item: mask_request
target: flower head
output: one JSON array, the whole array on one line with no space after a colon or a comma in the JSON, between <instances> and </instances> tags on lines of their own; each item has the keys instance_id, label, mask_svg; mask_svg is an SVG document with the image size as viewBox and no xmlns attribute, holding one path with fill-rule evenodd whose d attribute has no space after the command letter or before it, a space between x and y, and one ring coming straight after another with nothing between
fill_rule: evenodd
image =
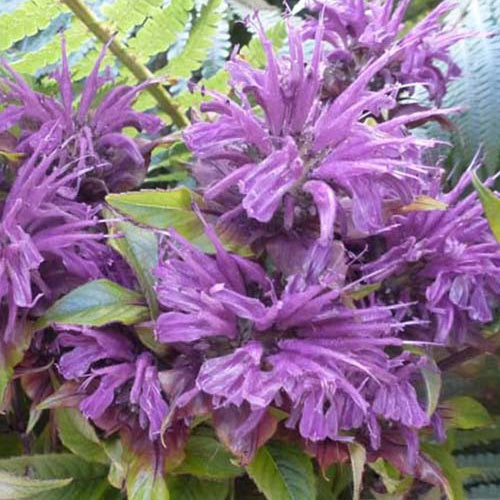
<instances>
[{"instance_id":1,"label":"flower head","mask_svg":"<svg viewBox=\"0 0 500 500\"><path fill-rule=\"evenodd\" d=\"M61 375L67 380L75 380L81 383L79 391L83 396L79 404L83 414L110 432L124 426L132 428L137 424L139 428L147 431L151 440L158 438L163 421L167 414L169 407L160 385L157 365L152 355L133 342L129 334L113 330L70 327L61 330L57 338L57 343L63 352L58 364Z\"/></svg>"},{"instance_id":2,"label":"flower head","mask_svg":"<svg viewBox=\"0 0 500 500\"><path fill-rule=\"evenodd\" d=\"M385 120L381 119L381 111L395 106L397 90L391 86L380 91L370 91L369 82L391 59L392 53L388 52L367 66L335 100L324 100L322 94L322 24L318 28L314 52L309 61L304 54L302 40L293 27L289 28L289 57L279 58L273 53L270 41L261 35L267 57L267 67L263 70L253 68L247 62L234 58L228 65L232 87L238 101L219 95L203 106L203 110L213 114L215 120L195 123L184 132L187 144L196 157L194 174L205 197L220 214L219 224L251 242L284 234L318 238L324 243L332 240L333 232L373 234L385 226L388 206L403 206L411 201L432 168L422 164L421 153L435 142L416 138L407 133L406 124L443 112L434 110L411 113Z\"/></svg>"},{"instance_id":3,"label":"flower head","mask_svg":"<svg viewBox=\"0 0 500 500\"><path fill-rule=\"evenodd\" d=\"M376 306L356 308L347 306L343 298L343 285L338 285L338 273L329 267L331 250L321 247L323 265L319 264L318 255L303 267L302 272L289 276L269 276L258 264L226 252L213 234L211 228L206 228L217 250L215 257L204 254L179 236L172 236L172 242L157 271L159 300L165 311L157 319L156 338L181 352L196 351L203 359L196 380L197 390L211 397L211 406L219 413L229 412L233 428L225 434L245 448L239 452L252 454L256 449L248 446L248 436L256 431L272 406L287 412L286 426L297 430L304 439L313 441L334 440L343 441L352 439L352 434L361 429L369 434L372 447L378 448L382 419L404 427L419 428L429 424L429 420L418 399L414 386L419 367L425 360L401 351L402 344L396 333L403 325L395 321L390 307ZM389 346L400 352L391 356L385 351Z\"/></svg>"},{"instance_id":4,"label":"flower head","mask_svg":"<svg viewBox=\"0 0 500 500\"><path fill-rule=\"evenodd\" d=\"M473 339L472 335L478 331L479 327L493 319L493 309L499 305L498 299L500 292L500 247L491 232L480 202L474 192L463 197L464 190L470 185L472 171L468 170L462 177L455 187L447 193L442 192L439 183L429 184L429 195L448 208L439 210L415 211L394 216L392 229L381 237L384 250L372 261L363 265L363 271L373 276L373 280L385 282L381 292L396 301L412 301L415 305L408 310L409 314L429 321L429 327L416 330L415 335L442 342L464 343Z\"/></svg>"},{"instance_id":5,"label":"flower head","mask_svg":"<svg viewBox=\"0 0 500 500\"><path fill-rule=\"evenodd\" d=\"M59 86L60 100L36 92L13 70L4 62L4 66L12 78L0 78L0 86L5 90L0 95L0 102L6 105L0 116L0 134L17 124L21 130L16 150L30 155L43 144L42 153L49 154L57 147L65 144L54 161L54 165L65 165L71 162L79 170L87 172L87 176L82 181L80 188L84 196L96 199L109 191L116 192L138 187L145 176L153 143L140 139L134 139L123 133L126 127L133 127L139 132L155 133L160 129L161 122L157 117L132 110L131 106L137 95L150 83L146 82L135 87L117 86L110 91L94 106L98 92L107 79L99 77L99 70L106 48L101 53L92 71L85 82L78 107L74 107L73 88L63 39L62 67L55 76Z\"/></svg>"},{"instance_id":6,"label":"flower head","mask_svg":"<svg viewBox=\"0 0 500 500\"><path fill-rule=\"evenodd\" d=\"M367 1L351 0L312 0L308 3L312 11L320 12L320 20L311 17L306 23L304 31L304 38L313 38L320 24L324 24L325 38L329 45L328 58L329 63L325 71L325 92L335 96L352 81L365 65L374 58L378 58L388 50L395 49L385 66L381 68L370 84L373 89L396 83L407 84L420 84L425 86L431 99L439 106L450 80L460 75L460 70L451 58L450 47L458 41L470 35L458 31L453 27L445 27L441 20L443 16L451 11L456 4L450 1L443 2L405 34L403 20L411 0L403 0L398 3L393 0L371 0Z\"/></svg>"},{"instance_id":7,"label":"flower head","mask_svg":"<svg viewBox=\"0 0 500 500\"><path fill-rule=\"evenodd\" d=\"M97 223L95 209L70 197L78 180L78 173L72 172L69 165L52 170L54 159L59 153L57 149L47 156L42 156L39 148L20 168L4 203L0 219L0 306L5 319L3 340L9 343L13 341L18 317L34 307L40 300L53 301L63 289L74 283L78 284L101 275L99 257L109 253L106 246L101 240L103 236L94 230ZM60 283L56 288L48 286L55 274Z\"/></svg>"}]
</instances>

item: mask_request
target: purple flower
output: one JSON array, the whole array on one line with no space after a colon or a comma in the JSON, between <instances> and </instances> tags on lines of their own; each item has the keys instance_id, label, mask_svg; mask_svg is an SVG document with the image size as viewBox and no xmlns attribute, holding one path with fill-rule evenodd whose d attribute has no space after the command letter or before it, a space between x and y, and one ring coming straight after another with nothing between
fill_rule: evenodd
<instances>
[{"instance_id":1,"label":"purple flower","mask_svg":"<svg viewBox=\"0 0 500 500\"><path fill-rule=\"evenodd\" d=\"M148 431L150 441L158 438L161 431L162 423L168 412L169 406L162 392L157 366L152 354L137 346L131 339L130 333L104 329L98 330L85 327L66 327L57 336L57 343L64 352L59 361L59 371L66 380L81 380L81 391L87 395L79 402L83 414L109 431L114 427L126 426L133 428L135 421L140 428ZM135 415L137 420L130 415Z\"/></svg>"},{"instance_id":2,"label":"purple flower","mask_svg":"<svg viewBox=\"0 0 500 500\"><path fill-rule=\"evenodd\" d=\"M43 144L22 166L4 203L0 219L0 303L4 342L12 344L23 322L16 326L16 322L24 317L27 311L41 305L41 300L45 304L57 298L61 291L74 284L80 284L101 274L99 259L110 252L102 241L102 235L94 230L97 223L96 210L71 198L79 175L71 170L70 166L62 166L57 169L51 169L55 158L60 153L57 149L47 156L40 155ZM49 286L58 281L58 287Z\"/></svg>"},{"instance_id":3,"label":"purple flower","mask_svg":"<svg viewBox=\"0 0 500 500\"><path fill-rule=\"evenodd\" d=\"M77 169L88 173L79 188L84 196L94 200L109 192L123 191L138 187L145 176L153 143L142 139L134 139L123 133L123 128L132 127L139 132L157 133L161 126L161 120L151 115L134 111L131 106L137 95L150 83L146 82L135 87L117 86L107 93L96 106L92 106L101 87L110 77L99 78L99 68L107 47L102 51L82 90L78 107L74 108L73 102L74 98L70 73L63 39L62 67L55 76L59 86L60 100L33 91L24 80L5 63L3 65L13 78L0 78L0 83L5 89L0 95L0 102L6 106L0 114L0 134L16 125L21 129L16 150L31 155L43 143L43 153L48 154L56 147L65 144L54 161L55 165L65 165L72 162Z\"/></svg>"},{"instance_id":4,"label":"purple flower","mask_svg":"<svg viewBox=\"0 0 500 500\"><path fill-rule=\"evenodd\" d=\"M195 379L198 390L211 397L211 403L222 423L224 411L231 412L235 427L225 432L240 448L252 454L259 439L255 435L261 422L270 407L276 407L288 413L287 427L297 429L304 439L313 441L334 440L343 441L353 439L345 432L368 431L373 449L379 446L382 420L407 427L420 428L429 424L429 420L418 399L414 386L419 367L426 361L401 350L402 343L395 333L404 326L395 320L390 307L378 306L355 308L344 305L344 286L337 284L339 273L328 267L332 250L319 246L325 265L318 265L318 254L294 276L268 275L261 267L251 261L225 251L209 227L206 231L217 249L215 257L205 254L179 236L173 234L165 257L156 271L158 279L157 294L164 311L156 321L157 340L181 352L198 351L204 360ZM391 356L385 351L389 346L399 352Z\"/></svg>"},{"instance_id":5,"label":"purple flower","mask_svg":"<svg viewBox=\"0 0 500 500\"><path fill-rule=\"evenodd\" d=\"M387 65L393 55L390 51L368 65L350 85L334 100L323 100L321 75L324 64L321 40L323 30L321 23L318 27L315 49L310 61L304 55L301 36L289 27L289 57L278 58L273 54L270 41L261 35L267 57L266 70L255 69L243 60L234 59L228 64L233 92L237 97L237 101L215 93L213 101L203 104L203 110L212 114L215 120L195 123L185 131L186 143L197 158L193 173L213 211L220 214L219 225L249 243L282 235L317 238L325 245L332 240L334 229L345 235L375 233L384 227L389 209L408 204L426 181L428 172L434 170L422 163L421 152L435 143L408 135L405 125L445 112L432 110L409 113L382 121L381 110L389 110L396 105L397 89L392 86L376 92L369 89L369 84L375 75Z\"/></svg>"},{"instance_id":6,"label":"purple flower","mask_svg":"<svg viewBox=\"0 0 500 500\"><path fill-rule=\"evenodd\" d=\"M429 321L428 329L420 327L414 332L416 336L422 336L441 342L463 343L474 339L473 335L481 326L493 319L492 310L499 305L500 285L500 247L493 236L483 213L483 209L475 193L463 196L464 191L470 184L472 172L468 170L452 190L447 193L442 192L438 182L429 185L428 195L447 205L447 210L416 211L393 217L393 228L381 237L383 249L376 259L363 265L363 271L371 276L373 281L383 281L381 292L393 301L414 301L415 305L408 309L408 314Z\"/></svg>"},{"instance_id":7,"label":"purple flower","mask_svg":"<svg viewBox=\"0 0 500 500\"><path fill-rule=\"evenodd\" d=\"M312 11L320 13L320 20L311 17L305 24L304 38L314 38L317 31L323 24L325 31L324 39L329 43L328 59L329 63L325 71L325 93L336 97L356 76L363 67L374 58L378 58L388 50L399 48L379 71L370 84L373 89L380 88L387 84L420 84L425 86L431 99L439 106L450 80L460 75L460 70L452 60L450 54L450 47L458 41L471 35L457 31L455 27L445 27L440 19L455 7L456 3L449 1L443 2L405 34L403 20L411 0L403 0L397 3L392 0L335 0L326 2L322 0L310 0L309 5Z\"/></svg>"}]
</instances>

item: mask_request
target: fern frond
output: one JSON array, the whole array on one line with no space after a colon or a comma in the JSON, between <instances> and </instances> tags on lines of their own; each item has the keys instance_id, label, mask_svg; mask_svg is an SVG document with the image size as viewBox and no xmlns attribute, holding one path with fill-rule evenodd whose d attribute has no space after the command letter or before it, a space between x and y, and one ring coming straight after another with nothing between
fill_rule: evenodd
<instances>
[{"instance_id":1,"label":"fern frond","mask_svg":"<svg viewBox=\"0 0 500 500\"><path fill-rule=\"evenodd\" d=\"M189 37L182 51L169 62L164 69L160 70L159 74L166 74L173 77L186 78L190 76L192 72L198 69L207 56L211 46L211 42L217 31L217 26L223 15L221 7L226 5L220 0L208 0L208 2L204 5L189 34Z\"/></svg>"},{"instance_id":2,"label":"fern frond","mask_svg":"<svg viewBox=\"0 0 500 500\"><path fill-rule=\"evenodd\" d=\"M481 453L477 454L471 454L457 455L455 458L459 467L470 471L469 477L464 481L465 485L475 484L479 482L491 482L500 481L500 453Z\"/></svg>"},{"instance_id":3,"label":"fern frond","mask_svg":"<svg viewBox=\"0 0 500 500\"><path fill-rule=\"evenodd\" d=\"M221 6L223 9L223 16L216 26L216 32L212 40L211 46L207 56L202 64L202 76L205 80L210 78L223 68L229 56L231 48L229 14L226 1L225 0Z\"/></svg>"},{"instance_id":4,"label":"fern frond","mask_svg":"<svg viewBox=\"0 0 500 500\"><path fill-rule=\"evenodd\" d=\"M479 146L483 146L488 173L492 175L498 168L500 156L500 144L497 121L500 114L500 101L497 96L500 85L500 40L499 36L487 37L483 35L497 33L500 17L500 2L496 0L463 0L465 11L464 21L465 29L482 35L458 43L452 50L452 57L462 70L462 76L451 84L445 100L445 106L465 106L466 111L453 119L459 129L455 142L458 143L454 156L463 166L467 165ZM457 8L457 14L462 10Z\"/></svg>"},{"instance_id":5,"label":"fern frond","mask_svg":"<svg viewBox=\"0 0 500 500\"><path fill-rule=\"evenodd\" d=\"M110 4L104 5L102 11L106 19L106 23L119 33L121 37L128 35L129 31L136 26L140 25L145 21L147 17L153 16L163 6L163 0L117 0Z\"/></svg>"},{"instance_id":6,"label":"fern frond","mask_svg":"<svg viewBox=\"0 0 500 500\"><path fill-rule=\"evenodd\" d=\"M28 0L12 11L6 14L0 15L0 33L2 34L0 38L0 51L7 49L17 42L29 36L35 35L40 30L45 29L56 16L63 11L59 2L51 0Z\"/></svg>"},{"instance_id":7,"label":"fern frond","mask_svg":"<svg viewBox=\"0 0 500 500\"><path fill-rule=\"evenodd\" d=\"M198 84L196 89L192 92L184 92L175 98L175 102L181 109L198 108L203 101L209 100L212 98L200 90L212 90L223 94L228 92L229 87L228 83L229 75L226 70L221 70L210 78L201 80Z\"/></svg>"},{"instance_id":8,"label":"fern frond","mask_svg":"<svg viewBox=\"0 0 500 500\"><path fill-rule=\"evenodd\" d=\"M258 36L254 36L250 41L248 45L241 50L241 55L253 66L261 68L264 68L266 64L266 55L261 41ZM287 32L284 21L280 21L266 31L266 36L271 42L275 51L279 51L283 46L286 40Z\"/></svg>"},{"instance_id":9,"label":"fern frond","mask_svg":"<svg viewBox=\"0 0 500 500\"><path fill-rule=\"evenodd\" d=\"M134 38L130 39L128 46L134 55L143 63L147 63L151 57L161 52L165 52L176 40L179 34L182 33L190 17L190 12L193 7L193 0L171 0L170 4L166 7L162 9L158 8L152 11L152 17L146 20L144 25Z\"/></svg>"},{"instance_id":10,"label":"fern frond","mask_svg":"<svg viewBox=\"0 0 500 500\"><path fill-rule=\"evenodd\" d=\"M496 500L500 499L500 484L485 484L483 485L479 485L468 489L467 500Z\"/></svg>"},{"instance_id":11,"label":"fern frond","mask_svg":"<svg viewBox=\"0 0 500 500\"><path fill-rule=\"evenodd\" d=\"M483 445L493 441L500 440L500 417L496 417L491 425L487 427L474 429L472 430L456 431L454 435L454 449L459 451L470 447Z\"/></svg>"},{"instance_id":12,"label":"fern frond","mask_svg":"<svg viewBox=\"0 0 500 500\"><path fill-rule=\"evenodd\" d=\"M39 50L24 54L22 58L12 64L15 70L21 73L34 74L36 71L58 62L61 56L61 41L58 35L43 46ZM70 26L65 32L67 49L70 54L92 40L91 36L88 32L86 28L75 19L73 19Z\"/></svg>"}]
</instances>

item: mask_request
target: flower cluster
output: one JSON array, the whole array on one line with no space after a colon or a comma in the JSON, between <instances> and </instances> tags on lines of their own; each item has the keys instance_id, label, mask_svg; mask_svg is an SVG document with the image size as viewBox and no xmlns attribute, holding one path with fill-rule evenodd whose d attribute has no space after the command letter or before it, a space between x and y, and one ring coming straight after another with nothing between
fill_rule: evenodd
<instances>
[{"instance_id":1,"label":"flower cluster","mask_svg":"<svg viewBox=\"0 0 500 500\"><path fill-rule=\"evenodd\" d=\"M443 189L442 168L426 160L437 141L413 134L412 128L431 119L443 120L452 111L438 108L449 80L459 72L449 57L449 46L466 35L441 29L440 19L453 5L446 2L404 35L400 30L408 0L334 1L310 1L311 13L301 25L288 25L288 50L278 56L263 31L259 34L268 61L264 69L255 68L235 54L228 63L231 96L214 93L201 105L206 119L193 122L183 133L193 157L191 171L198 191L193 209L213 250L209 253L171 228L159 234L158 265L151 272L155 290L148 289L151 318L138 325L73 326L58 323L38 336L24 362L31 368L45 341L61 384L60 392L105 434L120 432L139 436L155 449L171 439L163 454L176 453L200 418L210 422L219 438L244 463L251 461L260 446L273 436L296 440L325 466L325 449L345 450L349 443L360 443L373 455L404 444L406 473L419 473L419 432L424 428L442 438L442 422L423 394L424 374L436 369L431 348L481 343L481 328L491 320L500 295L500 248L490 230L477 196L470 188L475 162L452 190ZM26 321L38 316L67 291L94 278L108 278L136 291L148 278L135 279L124 260L104 243L106 222L98 218L103 194L139 187L144 177L154 141L129 138L122 129L131 126L151 134L160 130L159 119L130 109L134 97L146 86L114 88L93 108L99 87L101 55L85 85L76 111L66 55L58 74L61 101L34 92L15 72L1 82L0 147L22 157L13 181L0 170L0 188L9 190L0 208L0 348L15 344ZM433 108L421 107L412 97L416 84L426 86ZM227 250L228 240L234 248L245 248L245 256Z\"/></svg>"},{"instance_id":2,"label":"flower cluster","mask_svg":"<svg viewBox=\"0 0 500 500\"><path fill-rule=\"evenodd\" d=\"M77 112L73 112L71 79L64 50L62 71L56 76L60 86L61 102L36 92L4 63L12 78L0 78L0 103L4 104L0 116L0 148L2 155L0 177L0 316L0 358L3 363L25 338L29 337L30 324L57 299L77 286L97 278L131 278L132 274L120 256L106 244L103 224L99 217L101 206L96 202L104 191L137 186L145 175L148 141L144 141L145 150L134 140L121 133L124 127L130 126L151 131L159 129L159 120L128 108L140 88L117 87L105 96L96 110L91 112L91 105L104 81L97 75L103 52L85 85ZM91 192L97 196L86 196L91 183Z\"/></svg>"},{"instance_id":3,"label":"flower cluster","mask_svg":"<svg viewBox=\"0 0 500 500\"><path fill-rule=\"evenodd\" d=\"M78 106L75 110L72 83L63 39L62 68L54 75L59 87L60 100L34 91L8 64L4 62L4 67L12 78L0 78L0 104L5 103L5 108L0 114L0 133L16 125L21 129L15 150L26 155L51 153L57 147L59 151L53 162L59 166L72 164L73 168L85 174L80 181L78 189L83 197L90 201L100 200L107 192L123 191L139 187L145 177L151 151L155 141L131 138L122 131L127 127L133 127L139 132L155 133L161 129L161 120L155 116L134 111L130 106L137 96L150 82L135 87L117 86L105 95L94 108L99 89L110 79L99 76L99 69L107 47L103 49L83 88Z\"/></svg>"},{"instance_id":4,"label":"flower cluster","mask_svg":"<svg viewBox=\"0 0 500 500\"><path fill-rule=\"evenodd\" d=\"M468 35L451 27L445 28L439 20L456 6L456 2L443 1L422 20L405 33L403 21L406 10L410 4L410 0L403 0L398 3L391 0L371 0L364 2L356 0L310 0L309 5L312 11L320 14L320 20L312 17L307 21L304 33L305 38L312 38L321 24L325 24L325 40L329 45L327 57L328 61L324 76L325 80L325 91L331 95L339 95L355 77L361 68L374 58L378 58L388 50L393 53L369 84L373 90L389 84L398 83L403 84L410 94L413 90L411 85L418 84L425 86L432 101L439 105L445 95L448 82L460 74L460 70L452 60L449 49L454 44Z\"/></svg>"}]
</instances>

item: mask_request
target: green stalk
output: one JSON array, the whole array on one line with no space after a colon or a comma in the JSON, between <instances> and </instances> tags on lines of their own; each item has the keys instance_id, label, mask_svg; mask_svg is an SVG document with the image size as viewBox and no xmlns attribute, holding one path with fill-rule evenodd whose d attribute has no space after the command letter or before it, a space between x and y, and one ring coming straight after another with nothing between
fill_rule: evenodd
<instances>
[{"instance_id":1,"label":"green stalk","mask_svg":"<svg viewBox=\"0 0 500 500\"><path fill-rule=\"evenodd\" d=\"M61 0L86 27L92 33L103 43L107 43L113 36L112 32L103 24L99 22L91 10L85 5L84 0ZM110 50L132 73L140 82L154 78L154 74L143 64L138 61L133 55L129 53L126 47L115 37L111 42L109 46ZM167 113L172 119L175 124L180 128L188 125L188 121L172 101L169 95L163 87L159 84L155 84L148 87L148 90L156 100L161 109Z\"/></svg>"}]
</instances>

